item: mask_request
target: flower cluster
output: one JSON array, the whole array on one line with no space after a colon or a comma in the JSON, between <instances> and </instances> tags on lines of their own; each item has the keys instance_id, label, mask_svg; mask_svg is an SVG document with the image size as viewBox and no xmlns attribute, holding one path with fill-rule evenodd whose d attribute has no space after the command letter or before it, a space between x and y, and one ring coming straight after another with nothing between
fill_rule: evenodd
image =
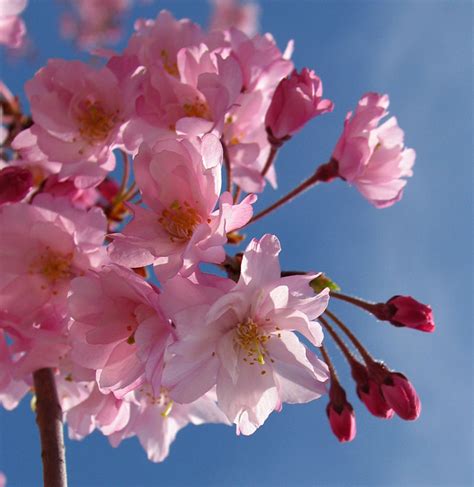
<instances>
[{"instance_id":1,"label":"flower cluster","mask_svg":"<svg viewBox=\"0 0 474 487\"><path fill-rule=\"evenodd\" d=\"M0 168L0 333L0 404L11 410L33 386L32 375L41 368L54 369L60 403L72 438L81 439L98 428L115 447L124 439L136 435L152 461L163 461L178 431L186 425L210 422L235 425L238 434L250 435L286 403L307 403L329 391L328 417L334 432L343 442L354 438L353 412L323 344L323 327L344 348L344 344L325 318L330 295L359 305L379 318L395 325L433 331L431 309L406 296L396 296L383 304L370 304L338 293L330 281L315 272L284 273L279 264L280 242L272 233L251 241L243 253L230 257L227 245L242 242L241 229L270 210L254 214L253 207L267 182L276 187L275 157L281 147L311 120L333 110L333 102L323 98L322 81L312 69L296 70L291 60L292 42L282 53L271 35L253 34L254 26L238 15L233 2L226 2L217 13L209 33L188 20L177 20L165 10L154 20L138 20L124 52L111 54L99 68L79 61L52 59L24 86L31 106L31 119L23 115L16 99L4 88L1 101L6 114L1 139L7 143ZM399 200L414 161L414 150L404 148L402 131L393 117L379 126L388 106L388 96L369 92L361 98L354 114L348 113L342 135L327 163L319 167L308 181L271 207L276 207L316 183L340 177L355 186L374 206L385 207ZM389 417L395 412L404 419L416 419L421 406L408 379L371 358L359 343L364 366L347 351L359 397L376 416ZM227 278L210 273L208 263L227 273ZM123 178L119 184L111 175L118 165ZM90 2L76 2L85 16ZM245 32L229 25L234 21L245 26ZM109 2L126 8L127 2ZM91 33L82 32L85 43Z\"/></svg>"}]
</instances>

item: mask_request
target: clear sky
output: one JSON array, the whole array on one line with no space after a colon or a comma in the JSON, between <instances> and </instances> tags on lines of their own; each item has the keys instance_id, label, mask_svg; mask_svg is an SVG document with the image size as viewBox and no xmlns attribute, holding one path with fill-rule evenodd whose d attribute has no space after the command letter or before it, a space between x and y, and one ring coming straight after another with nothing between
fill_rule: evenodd
<instances>
[{"instance_id":1,"label":"clear sky","mask_svg":"<svg viewBox=\"0 0 474 487\"><path fill-rule=\"evenodd\" d=\"M342 182L319 186L291 204L248 229L248 237L270 232L278 235L283 245L282 262L285 269L320 270L333 277L347 293L382 301L395 294L410 294L433 306L438 330L432 335L381 325L366 315L336 303L333 307L366 343L370 351L410 377L422 399L421 419L412 423L395 419L384 421L371 417L357 400L342 360L333 352L357 414L358 430L356 441L341 446L330 433L325 414L326 398L301 406L285 406L280 414L275 413L252 437L236 437L232 429L217 425L189 427L180 432L169 457L163 464L151 464L135 438L113 450L104 437L97 433L80 442L66 442L71 486L299 486L332 485L414 486L425 485L457 486L472 485L473 392L472 277L472 3L468 1L290 1L262 1L262 31L272 32L282 48L291 37L296 43L294 58L297 68L311 67L323 78L325 96L335 101L335 111L312 122L281 151L277 163L280 188L276 194L270 190L258 201L261 209L310 174L317 164L326 161L341 130L343 118L366 90L389 93L392 111L406 134L406 144L418 152L414 176L408 183L403 200L389 209L377 210ZM1 77L15 93L20 93L23 84L50 57L88 59L59 37L57 4L55 0L31 0L24 16L37 51L33 59L8 62L2 52ZM0 467L14 486L39 486L41 477L39 442L28 400L12 413L1 411ZM136 7L127 22L128 33L136 16L154 17L159 10L166 7L178 17L189 17L204 25L210 12L206 1L156 1Z\"/></svg>"}]
</instances>

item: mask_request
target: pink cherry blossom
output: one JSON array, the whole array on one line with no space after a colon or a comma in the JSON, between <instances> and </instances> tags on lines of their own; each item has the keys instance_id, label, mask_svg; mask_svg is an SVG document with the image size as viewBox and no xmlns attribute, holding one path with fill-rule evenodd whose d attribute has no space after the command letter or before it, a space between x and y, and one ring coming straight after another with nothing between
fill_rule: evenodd
<instances>
[{"instance_id":1,"label":"pink cherry blossom","mask_svg":"<svg viewBox=\"0 0 474 487\"><path fill-rule=\"evenodd\" d=\"M253 36L258 31L258 26L259 6L255 3L250 2L241 4L238 0L211 0L214 8L210 24L210 30L225 30L233 27L243 32L249 36Z\"/></svg>"},{"instance_id":2,"label":"pink cherry blossom","mask_svg":"<svg viewBox=\"0 0 474 487\"><path fill-rule=\"evenodd\" d=\"M196 425L207 423L218 423L229 424L225 416L216 405L215 394L211 391L190 404L179 404L171 400L165 388L155 396L144 387L140 392L135 393L135 399L130 404L130 418L126 426L121 430L110 435L109 439L111 444L115 447L119 445L123 439L136 436L147 453L148 459L154 462L161 462L168 456L170 446L179 431L190 423Z\"/></svg>"},{"instance_id":3,"label":"pink cherry blossom","mask_svg":"<svg viewBox=\"0 0 474 487\"><path fill-rule=\"evenodd\" d=\"M274 93L271 104L266 114L265 121L265 125L271 137L279 141L290 137L299 130L311 119L317 116L333 110L333 104L330 100L322 99L322 83L319 77L311 70L304 68L299 74L295 69L290 76L281 80Z\"/></svg>"},{"instance_id":4,"label":"pink cherry blossom","mask_svg":"<svg viewBox=\"0 0 474 487\"><path fill-rule=\"evenodd\" d=\"M276 175L273 165L264 177L262 172L270 151L270 145L265 127L262 122L271 99L259 90L253 92L240 94L237 104L228 112L224 128L223 137L227 145L227 149L232 169L233 181L245 191L251 193L262 192L265 186L265 177L272 186L276 188Z\"/></svg>"},{"instance_id":5,"label":"pink cherry blossom","mask_svg":"<svg viewBox=\"0 0 474 487\"><path fill-rule=\"evenodd\" d=\"M26 33L26 27L24 22L18 15L27 7L27 0L0 0L0 43L12 48L18 48L23 45Z\"/></svg>"},{"instance_id":6,"label":"pink cherry blossom","mask_svg":"<svg viewBox=\"0 0 474 487\"><path fill-rule=\"evenodd\" d=\"M237 59L241 68L243 75L243 92L263 91L263 93L271 95L281 79L290 74L294 66L290 59L293 49L293 41L288 43L284 52L280 51L272 35L268 33L263 35L256 35L251 38L236 29L231 29L226 35L232 51L232 55Z\"/></svg>"},{"instance_id":7,"label":"pink cherry blossom","mask_svg":"<svg viewBox=\"0 0 474 487\"><path fill-rule=\"evenodd\" d=\"M402 178L412 176L412 168L415 158L415 150L404 148L404 132L399 128L395 117L391 117L381 125L378 125L381 119L386 116L389 103L388 95L382 95L375 93L368 93L361 98L354 114L348 113L346 119L343 132L334 150L332 157L337 163L338 175L352 184L375 206L379 208L390 206L401 199L406 180Z\"/></svg>"},{"instance_id":8,"label":"pink cherry blossom","mask_svg":"<svg viewBox=\"0 0 474 487\"><path fill-rule=\"evenodd\" d=\"M129 117L128 113L133 100L133 95L122 90L119 81L111 70L106 67L95 69L82 62L54 59L37 72L34 78L26 83L26 91L30 101L34 125L26 132L35 137L39 150L52 162L62 163L61 177L81 174L83 179L77 186L95 185L105 177L106 173L114 168L115 160L112 150L121 145L121 132ZM21 148L26 144L21 140L12 142L14 148Z\"/></svg>"},{"instance_id":9,"label":"pink cherry blossom","mask_svg":"<svg viewBox=\"0 0 474 487\"><path fill-rule=\"evenodd\" d=\"M293 44L289 42L284 54L280 51L271 35L267 34L263 36L257 35L251 38L236 29L231 29L226 35L226 39L232 50L232 54L238 61L243 74L243 89L237 100L226 116L223 137L228 149L234 182L244 190L248 192L260 192L264 189L266 177L272 186L276 188L276 175L273 167L262 177L262 172L270 151L270 146L263 121L270 105L273 93L281 79L290 74L293 68L293 64L290 59Z\"/></svg>"},{"instance_id":10,"label":"pink cherry blossom","mask_svg":"<svg viewBox=\"0 0 474 487\"><path fill-rule=\"evenodd\" d=\"M67 315L66 298L72 278L102 264L106 257L101 246L105 235L106 221L102 211L96 207L87 212L74 209L66 200L54 199L49 195L43 195L35 199L35 205L20 203L5 205L0 208L0 226L2 230L2 237L0 241L0 265L2 272L0 283L0 313L16 322L32 320L47 308L55 316L62 317Z\"/></svg>"},{"instance_id":11,"label":"pink cherry blossom","mask_svg":"<svg viewBox=\"0 0 474 487\"><path fill-rule=\"evenodd\" d=\"M21 355L18 353L12 353L11 349L8 345L4 332L0 329L0 403L6 410L13 410L28 391L30 386L22 379L16 379L14 375L15 369L15 356Z\"/></svg>"},{"instance_id":12,"label":"pink cherry blossom","mask_svg":"<svg viewBox=\"0 0 474 487\"><path fill-rule=\"evenodd\" d=\"M69 429L69 437L73 439L81 439L90 434L97 428L105 435L109 435L122 429L129 422L131 403L122 399L116 398L112 393L106 394L102 394L96 385L86 398L66 411L65 416Z\"/></svg>"},{"instance_id":13,"label":"pink cherry blossom","mask_svg":"<svg viewBox=\"0 0 474 487\"><path fill-rule=\"evenodd\" d=\"M181 338L169 348L172 356L165 367L164 382L172 398L179 402L192 402L215 385L219 406L231 422L236 424L238 433L249 435L262 425L272 411L281 409L283 403L303 403L317 398L324 393L324 384L328 377L326 366L299 341L294 331L301 333L316 346L320 345L323 337L321 328L315 320L326 308L328 300L327 289L316 296L308 284L314 276L296 276L281 278L278 260L280 245L276 237L266 234L260 241L253 240L244 254L239 281L230 292L220 291L220 298L215 299L216 290L210 292L203 289L209 300L208 305L198 304L174 313L172 317ZM174 301L173 289L179 290L180 286L173 286L171 281L164 287L163 300Z\"/></svg>"},{"instance_id":14,"label":"pink cherry blossom","mask_svg":"<svg viewBox=\"0 0 474 487\"><path fill-rule=\"evenodd\" d=\"M117 263L130 267L138 267L154 264L156 274L160 280L168 279L180 272L190 275L200 261L218 263L223 261L225 256L223 246L227 241L226 233L244 226L251 217L254 197L249 196L238 205L233 205L231 195L225 192L219 197L221 186L222 149L219 140L210 134L201 139L183 140L160 140L152 149L144 143L134 161L135 177L147 208L130 205L135 217L120 234L111 235L115 239L110 247L110 255Z\"/></svg>"},{"instance_id":15,"label":"pink cherry blossom","mask_svg":"<svg viewBox=\"0 0 474 487\"><path fill-rule=\"evenodd\" d=\"M70 11L64 13L61 19L61 31L64 37L73 38L78 46L83 49L117 42L121 34L121 26L122 16L131 8L132 0L69 0L70 7Z\"/></svg>"},{"instance_id":16,"label":"pink cherry blossom","mask_svg":"<svg viewBox=\"0 0 474 487\"><path fill-rule=\"evenodd\" d=\"M242 76L238 62L231 56L226 43L220 38L213 38L207 44L205 36L199 27L188 20L175 20L169 12L162 11L156 20L141 21L136 23L136 33L131 39L122 58L135 61L141 68L141 92L135 105L135 113L124 133L124 139L128 149L134 152L142 141L152 144L160 137L176 136L176 133L192 135L202 135L211 131L221 134L225 113L234 103L240 92L242 85Z\"/></svg>"},{"instance_id":17,"label":"pink cherry blossom","mask_svg":"<svg viewBox=\"0 0 474 487\"><path fill-rule=\"evenodd\" d=\"M159 306L158 294L152 286L132 271L114 265L103 268L100 272L90 272L87 276L75 278L71 284L71 293L69 297L69 308L74 322L71 329L73 349L70 357L78 364L96 370L96 381L102 393L114 392L116 397L122 397L131 390L136 389L148 378L155 388L159 390L165 350L172 335L172 328L163 315Z\"/></svg>"}]
</instances>

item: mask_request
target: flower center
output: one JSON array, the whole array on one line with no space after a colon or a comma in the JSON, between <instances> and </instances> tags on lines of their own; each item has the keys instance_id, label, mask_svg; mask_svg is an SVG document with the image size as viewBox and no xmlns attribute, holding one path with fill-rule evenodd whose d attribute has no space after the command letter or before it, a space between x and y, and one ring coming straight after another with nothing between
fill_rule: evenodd
<instances>
[{"instance_id":1,"label":"flower center","mask_svg":"<svg viewBox=\"0 0 474 487\"><path fill-rule=\"evenodd\" d=\"M183 107L186 117L191 117L200 118L211 121L212 119L211 113L208 105L205 101L201 101L197 96L193 103L184 103Z\"/></svg>"},{"instance_id":2,"label":"flower center","mask_svg":"<svg viewBox=\"0 0 474 487\"><path fill-rule=\"evenodd\" d=\"M81 112L77 119L80 125L79 132L84 139L90 144L93 145L104 141L117 122L117 113L107 113L99 102L95 101L86 100L82 103Z\"/></svg>"},{"instance_id":3,"label":"flower center","mask_svg":"<svg viewBox=\"0 0 474 487\"><path fill-rule=\"evenodd\" d=\"M30 265L29 269L30 273L36 273L45 277L51 284L55 284L58 281L70 278L74 275L71 269L72 253L65 256L55 253L48 247L46 247L46 251Z\"/></svg>"},{"instance_id":4,"label":"flower center","mask_svg":"<svg viewBox=\"0 0 474 487\"><path fill-rule=\"evenodd\" d=\"M247 318L247 320L238 324L237 327L234 339L234 343L238 345L243 350L246 352L246 356L242 360L252 365L257 362L261 365L265 365L265 359L269 356L265 346L266 342L270 339L271 336L263 333L261 329L251 318Z\"/></svg>"},{"instance_id":5,"label":"flower center","mask_svg":"<svg viewBox=\"0 0 474 487\"><path fill-rule=\"evenodd\" d=\"M167 388L161 387L160 389L160 393L158 397L156 397L150 392L145 389L141 389L140 392L144 393L148 400L151 405L156 405L162 409L161 416L165 418L169 416L173 408L174 402L169 396Z\"/></svg>"},{"instance_id":6,"label":"flower center","mask_svg":"<svg viewBox=\"0 0 474 487\"><path fill-rule=\"evenodd\" d=\"M160 53L160 55L164 69L171 75L175 77L179 77L179 72L178 67L176 62L171 62L169 57L169 53L164 49L162 49Z\"/></svg>"},{"instance_id":7,"label":"flower center","mask_svg":"<svg viewBox=\"0 0 474 487\"><path fill-rule=\"evenodd\" d=\"M179 201L175 199L168 208L163 210L158 221L163 227L169 235L170 240L173 242L177 241L182 242L190 240L197 225L201 223L202 219L196 210L185 201L182 206Z\"/></svg>"}]
</instances>

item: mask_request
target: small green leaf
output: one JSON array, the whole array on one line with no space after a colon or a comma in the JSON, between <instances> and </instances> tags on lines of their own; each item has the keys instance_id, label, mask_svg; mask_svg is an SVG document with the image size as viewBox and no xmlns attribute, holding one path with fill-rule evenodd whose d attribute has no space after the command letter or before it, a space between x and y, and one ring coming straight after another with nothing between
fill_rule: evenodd
<instances>
[{"instance_id":1,"label":"small green leaf","mask_svg":"<svg viewBox=\"0 0 474 487\"><path fill-rule=\"evenodd\" d=\"M323 289L328 288L332 291L339 291L340 287L337 284L324 274L320 274L320 275L311 281L310 284L315 293L320 293Z\"/></svg>"}]
</instances>

